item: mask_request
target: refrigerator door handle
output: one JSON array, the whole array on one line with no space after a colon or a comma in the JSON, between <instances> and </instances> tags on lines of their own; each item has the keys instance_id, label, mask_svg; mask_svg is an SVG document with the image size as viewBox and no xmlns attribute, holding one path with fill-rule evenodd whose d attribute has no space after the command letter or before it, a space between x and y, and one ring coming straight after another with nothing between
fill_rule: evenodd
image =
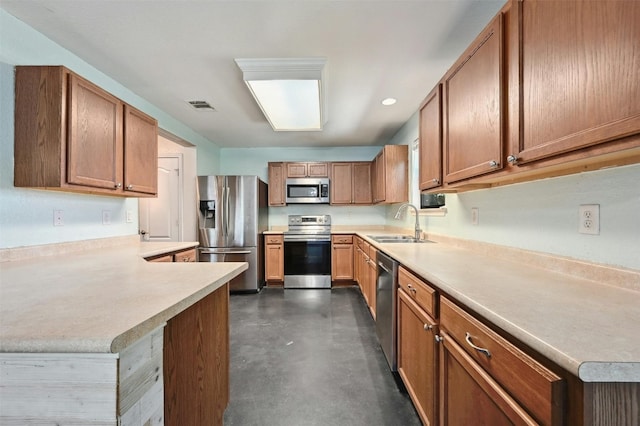
<instances>
[{"instance_id":1,"label":"refrigerator door handle","mask_svg":"<svg viewBox=\"0 0 640 426\"><path fill-rule=\"evenodd\" d=\"M226 199L225 206L225 210L226 208L225 215L225 237L228 237L229 232L228 231L229 220L230 208L229 209L230 198L229 194L230 190L228 186L226 184L225 186Z\"/></svg>"},{"instance_id":2,"label":"refrigerator door handle","mask_svg":"<svg viewBox=\"0 0 640 426\"><path fill-rule=\"evenodd\" d=\"M201 250L202 255L203 254L221 254L225 255L230 254L251 254L251 251L234 251L214 250Z\"/></svg>"}]
</instances>

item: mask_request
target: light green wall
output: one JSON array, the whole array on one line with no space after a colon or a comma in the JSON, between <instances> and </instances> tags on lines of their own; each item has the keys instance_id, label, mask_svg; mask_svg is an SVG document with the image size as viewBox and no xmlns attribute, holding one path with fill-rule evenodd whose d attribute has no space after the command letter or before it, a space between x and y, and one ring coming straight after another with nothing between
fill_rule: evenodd
<instances>
[{"instance_id":1,"label":"light green wall","mask_svg":"<svg viewBox=\"0 0 640 426\"><path fill-rule=\"evenodd\" d=\"M221 148L221 173L231 175L257 175L268 184L268 162L289 161L368 161L372 160L382 147L376 146L360 147L308 148L304 147L289 148ZM273 207L269 209L269 226L286 226L288 214L331 214L333 225L360 225L365 224L384 225L386 220L386 208L381 206L340 206L318 205L290 205L282 207Z\"/></svg>"},{"instance_id":2,"label":"light green wall","mask_svg":"<svg viewBox=\"0 0 640 426\"><path fill-rule=\"evenodd\" d=\"M614 265L640 270L640 174L640 165L632 165L482 190L446 195L448 214L444 217L424 216L420 218L421 227L427 232L480 241L524 249L549 253L592 262ZM578 234L578 209L580 204L600 204L600 235ZM418 120L416 114L392 140L395 144L411 144L418 133ZM398 205L387 208L387 224L398 223L393 218ZM471 225L471 210L474 206L479 208L479 225ZM413 217L408 217L403 224L407 228L413 229Z\"/></svg>"},{"instance_id":3,"label":"light green wall","mask_svg":"<svg viewBox=\"0 0 640 426\"><path fill-rule=\"evenodd\" d=\"M6 12L0 8L0 248L4 248L136 234L138 230L138 223L125 223L126 211L131 210L137 218L138 199L131 199L13 188L13 177L14 65L64 65L128 103L158 119L160 127L196 145L198 150L198 171L204 173L219 173L219 148L184 125L79 58ZM53 227L53 210L63 210L65 224L61 227ZM112 225L102 225L102 210L111 210Z\"/></svg>"}]
</instances>

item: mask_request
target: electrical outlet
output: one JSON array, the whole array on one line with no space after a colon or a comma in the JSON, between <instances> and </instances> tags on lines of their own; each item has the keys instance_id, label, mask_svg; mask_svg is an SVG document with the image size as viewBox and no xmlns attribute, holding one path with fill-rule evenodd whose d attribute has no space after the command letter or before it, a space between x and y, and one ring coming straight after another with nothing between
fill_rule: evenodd
<instances>
[{"instance_id":1,"label":"electrical outlet","mask_svg":"<svg viewBox=\"0 0 640 426\"><path fill-rule=\"evenodd\" d=\"M126 213L126 223L133 223L133 211L131 210L127 210Z\"/></svg>"},{"instance_id":2,"label":"electrical outlet","mask_svg":"<svg viewBox=\"0 0 640 426\"><path fill-rule=\"evenodd\" d=\"M102 224L105 225L110 225L111 223L111 211L109 210L103 210L102 213Z\"/></svg>"},{"instance_id":3,"label":"electrical outlet","mask_svg":"<svg viewBox=\"0 0 640 426\"><path fill-rule=\"evenodd\" d=\"M600 230L599 221L599 204L590 204L588 205L580 205L579 210L579 225L578 232L583 234L587 234L598 235Z\"/></svg>"},{"instance_id":4,"label":"electrical outlet","mask_svg":"<svg viewBox=\"0 0 640 426\"><path fill-rule=\"evenodd\" d=\"M479 208L475 207L473 208L471 208L471 224L474 225L478 225L479 223Z\"/></svg>"},{"instance_id":5,"label":"electrical outlet","mask_svg":"<svg viewBox=\"0 0 640 426\"><path fill-rule=\"evenodd\" d=\"M54 210L53 215L53 225L56 226L64 226L64 218L63 211L61 210Z\"/></svg>"}]
</instances>

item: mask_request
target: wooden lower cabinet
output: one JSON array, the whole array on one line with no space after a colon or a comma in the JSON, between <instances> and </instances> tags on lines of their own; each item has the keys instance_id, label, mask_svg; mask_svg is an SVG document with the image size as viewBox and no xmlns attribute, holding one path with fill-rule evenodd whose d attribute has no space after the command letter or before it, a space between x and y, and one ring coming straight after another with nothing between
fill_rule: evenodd
<instances>
[{"instance_id":1,"label":"wooden lower cabinet","mask_svg":"<svg viewBox=\"0 0 640 426\"><path fill-rule=\"evenodd\" d=\"M525 424L564 425L564 405L566 389L564 380L476 319L470 314L446 298L440 297L440 324L443 341L441 346L440 395L441 425L482 424L492 425Z\"/></svg>"},{"instance_id":2,"label":"wooden lower cabinet","mask_svg":"<svg viewBox=\"0 0 640 426\"><path fill-rule=\"evenodd\" d=\"M503 425L534 425L538 424L508 393L467 355L454 341L450 336L443 332L444 341L441 347L441 372L440 409L441 425L470 425L474 424L498 426Z\"/></svg>"},{"instance_id":3,"label":"wooden lower cabinet","mask_svg":"<svg viewBox=\"0 0 640 426\"><path fill-rule=\"evenodd\" d=\"M230 395L229 380L230 357L229 350L229 295L228 284L226 284L167 322L164 335L164 363L165 395L164 399L165 425L222 425L224 412L228 404Z\"/></svg>"},{"instance_id":4,"label":"wooden lower cabinet","mask_svg":"<svg viewBox=\"0 0 640 426\"><path fill-rule=\"evenodd\" d=\"M267 235L265 238L265 280L269 283L283 283L284 279L284 254L283 235Z\"/></svg>"},{"instance_id":5,"label":"wooden lower cabinet","mask_svg":"<svg viewBox=\"0 0 640 426\"><path fill-rule=\"evenodd\" d=\"M369 298L368 303L370 311L374 320L376 319L376 315L377 277L377 250L371 245L369 249L368 269L369 269L367 278L368 282L368 286Z\"/></svg>"},{"instance_id":6,"label":"wooden lower cabinet","mask_svg":"<svg viewBox=\"0 0 640 426\"><path fill-rule=\"evenodd\" d=\"M335 235L331 237L332 241L331 277L332 281L352 281L354 277L353 253L354 249L352 235Z\"/></svg>"},{"instance_id":7,"label":"wooden lower cabinet","mask_svg":"<svg viewBox=\"0 0 640 426\"><path fill-rule=\"evenodd\" d=\"M175 252L165 253L160 255L152 256L145 258L148 262L197 262L197 250L194 248Z\"/></svg>"},{"instance_id":8,"label":"wooden lower cabinet","mask_svg":"<svg viewBox=\"0 0 640 426\"><path fill-rule=\"evenodd\" d=\"M432 318L402 289L398 289L398 352L397 357L398 371L424 425L436 425L438 421L437 412L438 349L436 345L435 336L438 332L437 322ZM463 424L474 424L472 423L459 423Z\"/></svg>"}]
</instances>

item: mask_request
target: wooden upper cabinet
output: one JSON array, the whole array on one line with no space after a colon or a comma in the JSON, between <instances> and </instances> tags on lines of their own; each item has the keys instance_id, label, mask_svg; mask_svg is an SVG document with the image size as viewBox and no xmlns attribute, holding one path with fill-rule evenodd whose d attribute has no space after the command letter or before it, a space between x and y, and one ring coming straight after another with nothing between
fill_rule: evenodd
<instances>
[{"instance_id":1,"label":"wooden upper cabinet","mask_svg":"<svg viewBox=\"0 0 640 426\"><path fill-rule=\"evenodd\" d=\"M445 182L450 183L473 177L502 168L503 139L502 122L503 98L503 58L502 13L500 13L486 27L445 76L444 85L443 113L445 165Z\"/></svg>"},{"instance_id":2,"label":"wooden upper cabinet","mask_svg":"<svg viewBox=\"0 0 640 426\"><path fill-rule=\"evenodd\" d=\"M347 204L372 204L371 181L371 162L338 162L336 163L331 163L331 196L330 200L332 205Z\"/></svg>"},{"instance_id":3,"label":"wooden upper cabinet","mask_svg":"<svg viewBox=\"0 0 640 426\"><path fill-rule=\"evenodd\" d=\"M510 71L512 84L520 82L522 91L510 94L517 97L510 102L514 109L511 140L514 142L509 153L519 165L631 135L640 134L640 2L634 1L605 2L601 1L576 2L572 1L536 1L526 0L517 6L522 7L521 28L510 38L522 40L519 46L522 51L511 60ZM521 132L521 139L515 132Z\"/></svg>"},{"instance_id":4,"label":"wooden upper cabinet","mask_svg":"<svg viewBox=\"0 0 640 426\"><path fill-rule=\"evenodd\" d=\"M438 84L426 98L420 110L419 127L419 190L425 190L442 187L442 102L441 91L442 85Z\"/></svg>"},{"instance_id":5,"label":"wooden upper cabinet","mask_svg":"<svg viewBox=\"0 0 640 426\"><path fill-rule=\"evenodd\" d=\"M354 162L352 165L352 181L353 189L352 194L353 204L372 204L371 171L371 162Z\"/></svg>"},{"instance_id":6,"label":"wooden upper cabinet","mask_svg":"<svg viewBox=\"0 0 640 426\"><path fill-rule=\"evenodd\" d=\"M155 120L126 105L122 101L95 85L61 66L17 66L15 84L14 185L18 187L31 187L122 196L154 196L157 191L157 124ZM129 190L124 189L124 179L128 176L133 187Z\"/></svg>"},{"instance_id":7,"label":"wooden upper cabinet","mask_svg":"<svg viewBox=\"0 0 640 426\"><path fill-rule=\"evenodd\" d=\"M372 174L373 203L396 203L408 201L408 145L386 145L376 157L373 161Z\"/></svg>"},{"instance_id":8,"label":"wooden upper cabinet","mask_svg":"<svg viewBox=\"0 0 640 426\"><path fill-rule=\"evenodd\" d=\"M113 190L122 187L123 177L122 163L123 159L123 103L117 98L79 76L69 73L69 93L70 97L67 157L67 183L72 184Z\"/></svg>"},{"instance_id":9,"label":"wooden upper cabinet","mask_svg":"<svg viewBox=\"0 0 640 426\"><path fill-rule=\"evenodd\" d=\"M157 121L153 118L130 106L124 105L124 191L151 194L155 194L157 190Z\"/></svg>"},{"instance_id":10,"label":"wooden upper cabinet","mask_svg":"<svg viewBox=\"0 0 640 426\"><path fill-rule=\"evenodd\" d=\"M331 163L331 181L330 190L331 194L330 201L332 205L341 204L352 204L353 177L352 172L352 163Z\"/></svg>"},{"instance_id":11,"label":"wooden upper cabinet","mask_svg":"<svg viewBox=\"0 0 640 426\"><path fill-rule=\"evenodd\" d=\"M328 163L299 162L294 162L292 163L286 163L287 171L287 178L312 177L329 177L329 167Z\"/></svg>"},{"instance_id":12,"label":"wooden upper cabinet","mask_svg":"<svg viewBox=\"0 0 640 426\"><path fill-rule=\"evenodd\" d=\"M269 206L285 206L285 163L279 162L270 162L268 165L268 200Z\"/></svg>"}]
</instances>

